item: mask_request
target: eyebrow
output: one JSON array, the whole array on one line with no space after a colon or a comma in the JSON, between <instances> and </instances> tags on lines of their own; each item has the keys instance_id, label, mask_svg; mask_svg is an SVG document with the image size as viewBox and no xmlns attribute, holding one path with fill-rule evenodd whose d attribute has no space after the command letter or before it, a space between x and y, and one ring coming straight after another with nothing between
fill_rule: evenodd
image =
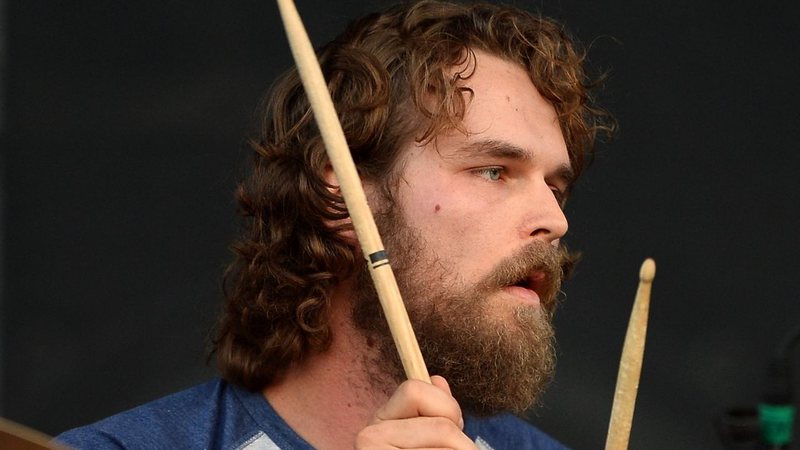
<instances>
[{"instance_id":1,"label":"eyebrow","mask_svg":"<svg viewBox=\"0 0 800 450\"><path fill-rule=\"evenodd\" d=\"M453 157L458 158L463 158L483 156L516 160L524 162L528 162L534 160L534 154L518 146L505 141L495 140L481 140L469 144L462 147L455 151ZM576 179L575 173L569 164L562 164L555 171L554 176L560 179L569 186L573 184Z\"/></svg>"}]
</instances>

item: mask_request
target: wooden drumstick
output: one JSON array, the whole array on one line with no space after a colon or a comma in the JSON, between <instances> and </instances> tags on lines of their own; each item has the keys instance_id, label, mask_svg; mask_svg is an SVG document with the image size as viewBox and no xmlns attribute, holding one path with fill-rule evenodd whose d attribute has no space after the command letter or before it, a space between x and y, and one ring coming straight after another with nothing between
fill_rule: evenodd
<instances>
[{"instance_id":1,"label":"wooden drumstick","mask_svg":"<svg viewBox=\"0 0 800 450\"><path fill-rule=\"evenodd\" d=\"M295 62L326 148L329 159L339 182L341 190L363 253L369 264L370 272L407 377L430 382L430 378L424 362L379 234L370 210L356 169L320 67L310 41L294 3L290 0L277 0L287 36Z\"/></svg>"},{"instance_id":2,"label":"wooden drumstick","mask_svg":"<svg viewBox=\"0 0 800 450\"><path fill-rule=\"evenodd\" d=\"M0 448L4 449L23 450L68 450L68 448L62 445L52 441L52 438L40 432L22 425L0 417Z\"/></svg>"},{"instance_id":3,"label":"wooden drumstick","mask_svg":"<svg viewBox=\"0 0 800 450\"><path fill-rule=\"evenodd\" d=\"M626 450L628 446L643 358L646 335L651 289L655 273L655 262L648 258L643 263L640 270L640 279L624 343L620 364L605 450Z\"/></svg>"}]
</instances>

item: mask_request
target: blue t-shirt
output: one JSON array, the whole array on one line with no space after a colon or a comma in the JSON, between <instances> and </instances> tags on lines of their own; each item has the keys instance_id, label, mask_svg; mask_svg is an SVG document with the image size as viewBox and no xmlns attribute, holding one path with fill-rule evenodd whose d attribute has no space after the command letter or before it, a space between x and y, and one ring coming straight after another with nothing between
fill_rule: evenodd
<instances>
[{"instance_id":1,"label":"blue t-shirt","mask_svg":"<svg viewBox=\"0 0 800 450\"><path fill-rule=\"evenodd\" d=\"M313 448L289 427L260 393L252 392L217 379L116 415L87 426L68 431L56 437L58 442L77 449L225 449L248 450L308 450ZM465 418L465 433L473 439L481 450L559 450L565 447L528 423L512 415L500 415L485 419Z\"/></svg>"}]
</instances>

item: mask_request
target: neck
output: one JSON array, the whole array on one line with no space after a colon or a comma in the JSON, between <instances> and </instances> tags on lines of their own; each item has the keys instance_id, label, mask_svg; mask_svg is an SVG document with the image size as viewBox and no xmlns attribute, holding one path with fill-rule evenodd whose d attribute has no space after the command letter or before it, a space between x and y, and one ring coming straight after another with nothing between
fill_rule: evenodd
<instances>
[{"instance_id":1,"label":"neck","mask_svg":"<svg viewBox=\"0 0 800 450\"><path fill-rule=\"evenodd\" d=\"M335 292L331 301L330 322L332 337L331 346L323 352L310 355L305 361L289 369L284 376L263 391L264 395L277 412L295 432L317 449L331 449L352 448L358 432L369 424L376 410L385 403L396 386L395 382L376 383L375 377L387 378L380 375L375 362L378 358L376 351L368 346L366 340L353 326L350 317L350 298L340 292Z\"/></svg>"}]
</instances>

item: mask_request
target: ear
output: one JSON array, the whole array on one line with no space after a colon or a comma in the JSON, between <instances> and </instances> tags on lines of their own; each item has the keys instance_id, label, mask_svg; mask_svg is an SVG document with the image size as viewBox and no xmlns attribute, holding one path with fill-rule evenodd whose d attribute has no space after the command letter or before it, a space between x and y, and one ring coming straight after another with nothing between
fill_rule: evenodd
<instances>
[{"instance_id":1,"label":"ear","mask_svg":"<svg viewBox=\"0 0 800 450\"><path fill-rule=\"evenodd\" d=\"M354 248L358 248L359 245L356 233L353 227L351 218L348 216L347 218L335 221L325 221L327 226L331 228L341 227L342 225L346 225L346 227L338 233L346 242ZM324 171L324 180L329 185L328 189L335 194L341 196L340 185L336 176L335 172L330 164L326 164Z\"/></svg>"}]
</instances>

